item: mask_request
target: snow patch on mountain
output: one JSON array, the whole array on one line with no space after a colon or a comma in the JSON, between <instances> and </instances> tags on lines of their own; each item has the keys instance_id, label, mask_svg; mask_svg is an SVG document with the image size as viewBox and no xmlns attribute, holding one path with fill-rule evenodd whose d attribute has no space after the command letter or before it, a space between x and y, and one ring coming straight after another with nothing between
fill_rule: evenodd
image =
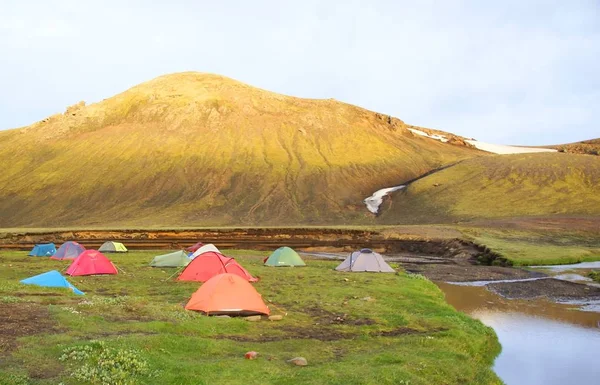
<instances>
[{"instance_id":1,"label":"snow patch on mountain","mask_svg":"<svg viewBox=\"0 0 600 385\"><path fill-rule=\"evenodd\" d=\"M363 200L369 211L374 214L378 214L379 207L383 201L383 197L384 197L390 193L407 187L404 185L392 187L378 190L369 197Z\"/></svg>"}]
</instances>

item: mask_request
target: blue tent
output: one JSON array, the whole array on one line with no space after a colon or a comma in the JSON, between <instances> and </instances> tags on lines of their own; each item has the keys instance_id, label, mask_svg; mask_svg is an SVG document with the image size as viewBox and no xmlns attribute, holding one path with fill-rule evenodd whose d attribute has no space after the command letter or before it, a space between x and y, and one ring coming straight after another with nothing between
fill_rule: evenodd
<instances>
[{"instance_id":1,"label":"blue tent","mask_svg":"<svg viewBox=\"0 0 600 385\"><path fill-rule=\"evenodd\" d=\"M36 244L28 255L31 256L51 256L55 254L56 252L56 248L54 244L53 243L50 243L46 244Z\"/></svg>"},{"instance_id":2,"label":"blue tent","mask_svg":"<svg viewBox=\"0 0 600 385\"><path fill-rule=\"evenodd\" d=\"M19 281L24 284L30 284L45 287L62 287L70 289L77 295L84 295L84 293L79 290L75 287L69 282L56 270L54 270L44 273Z\"/></svg>"}]
</instances>

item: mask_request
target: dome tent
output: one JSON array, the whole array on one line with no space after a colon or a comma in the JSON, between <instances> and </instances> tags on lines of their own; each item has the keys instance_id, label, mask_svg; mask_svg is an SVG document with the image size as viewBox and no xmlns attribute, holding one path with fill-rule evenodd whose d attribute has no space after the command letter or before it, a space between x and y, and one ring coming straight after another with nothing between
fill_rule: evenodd
<instances>
[{"instance_id":1,"label":"dome tent","mask_svg":"<svg viewBox=\"0 0 600 385\"><path fill-rule=\"evenodd\" d=\"M104 253L107 252L126 252L128 251L126 247L122 243L118 242L110 241L106 241L108 242L103 243L98 250L99 251Z\"/></svg>"},{"instance_id":2,"label":"dome tent","mask_svg":"<svg viewBox=\"0 0 600 385\"><path fill-rule=\"evenodd\" d=\"M250 275L248 271L247 271L232 258L227 257L219 253L213 252L208 252L200 255L194 259L192 261L182 272L177 279L180 281L194 281L205 282L216 275L226 273L233 273L250 282L255 282L259 280Z\"/></svg>"},{"instance_id":3,"label":"dome tent","mask_svg":"<svg viewBox=\"0 0 600 385\"><path fill-rule=\"evenodd\" d=\"M55 254L56 253L56 249L54 243L49 243L45 244L36 244L33 248L28 255L29 256L51 256Z\"/></svg>"},{"instance_id":4,"label":"dome tent","mask_svg":"<svg viewBox=\"0 0 600 385\"><path fill-rule=\"evenodd\" d=\"M270 311L255 288L245 279L237 275L225 273L214 276L204 283L192 296L186 305L184 309L191 310L201 311L209 315L257 315L255 314L269 315Z\"/></svg>"},{"instance_id":5,"label":"dome tent","mask_svg":"<svg viewBox=\"0 0 600 385\"><path fill-rule=\"evenodd\" d=\"M98 251L94 250L86 250L76 258L68 268L66 272L67 275L75 276L92 275L107 274L114 275L118 274L117 270L113 263L104 255Z\"/></svg>"},{"instance_id":6,"label":"dome tent","mask_svg":"<svg viewBox=\"0 0 600 385\"><path fill-rule=\"evenodd\" d=\"M395 271L386 263L381 255L369 249L362 249L362 250L353 252L350 256L339 265L337 266L335 270L349 272L385 272L394 273Z\"/></svg>"},{"instance_id":7,"label":"dome tent","mask_svg":"<svg viewBox=\"0 0 600 385\"><path fill-rule=\"evenodd\" d=\"M85 251L85 247L76 242L69 241L62 244L57 251L51 258L52 259L60 260L67 259L74 259L78 256L84 251Z\"/></svg>"},{"instance_id":8,"label":"dome tent","mask_svg":"<svg viewBox=\"0 0 600 385\"><path fill-rule=\"evenodd\" d=\"M288 247L280 247L271 254L264 264L266 266L284 267L285 266L291 267L296 266L306 266L306 264L298 254L297 252L292 249Z\"/></svg>"}]
</instances>

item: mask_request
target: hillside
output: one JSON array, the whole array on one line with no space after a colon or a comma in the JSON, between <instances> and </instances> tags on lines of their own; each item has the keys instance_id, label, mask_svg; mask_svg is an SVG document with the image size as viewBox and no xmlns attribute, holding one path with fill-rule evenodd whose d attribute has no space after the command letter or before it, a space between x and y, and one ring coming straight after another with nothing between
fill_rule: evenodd
<instances>
[{"instance_id":1,"label":"hillside","mask_svg":"<svg viewBox=\"0 0 600 385\"><path fill-rule=\"evenodd\" d=\"M499 155L469 159L420 179L410 184L403 190L394 193L381 207L380 220L384 223L417 223L446 222L493 218L556 215L600 215L600 158L591 156L555 153L541 153L537 154Z\"/></svg>"},{"instance_id":2,"label":"hillside","mask_svg":"<svg viewBox=\"0 0 600 385\"><path fill-rule=\"evenodd\" d=\"M469 147L436 141L413 134L401 120L333 100L313 100L290 97L258 89L221 76L198 73L181 73L156 78L96 104L86 105L82 103L69 107L65 113L52 116L28 127L0 132L0 227L39 226L182 226L327 224L372 222L373 218L361 201L379 188L413 178L440 166L482 154Z\"/></svg>"},{"instance_id":3,"label":"hillside","mask_svg":"<svg viewBox=\"0 0 600 385\"><path fill-rule=\"evenodd\" d=\"M600 137L599 139L595 139L578 142L566 144L551 146L549 147L557 149L560 152L574 153L577 154L600 155Z\"/></svg>"}]
</instances>

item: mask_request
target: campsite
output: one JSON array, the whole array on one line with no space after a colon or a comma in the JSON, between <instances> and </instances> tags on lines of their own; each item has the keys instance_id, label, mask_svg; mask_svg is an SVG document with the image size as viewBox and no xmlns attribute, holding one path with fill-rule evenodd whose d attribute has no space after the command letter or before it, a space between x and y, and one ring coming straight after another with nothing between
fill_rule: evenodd
<instances>
[{"instance_id":1,"label":"campsite","mask_svg":"<svg viewBox=\"0 0 600 385\"><path fill-rule=\"evenodd\" d=\"M110 259L120 272L115 275L66 276L69 282L86 294L78 296L67 289L38 287L20 284L19 280L36 272L66 269L71 262L28 257L26 251L0 251L0 296L3 310L0 321L0 343L4 351L10 353L7 364L0 366L0 384L25 384L30 377L37 384L82 384L101 375L115 376L124 375L118 370L112 371L98 362L107 354L127 371L129 380L142 384L163 383L183 384L214 383L328 383L332 384L397 383L425 384L432 379L449 383L498 383L488 365L500 349L492 330L445 304L443 295L433 283L410 274L348 273L334 271L341 261L306 260L305 267L266 267L263 262L273 251L221 250L234 259L260 280L252 284L270 310L270 314L282 316L277 322L263 316L259 322L251 322L242 317L207 316L184 308L200 284L168 278L179 268L150 267L150 262L164 250L110 254ZM309 366L298 367L286 361L304 356ZM249 351L259 352L256 360L246 360L243 355ZM450 361L444 361L434 350L455 357ZM471 358L475 355L485 358L474 365Z\"/></svg>"},{"instance_id":2,"label":"campsite","mask_svg":"<svg viewBox=\"0 0 600 385\"><path fill-rule=\"evenodd\" d=\"M114 1L30 0L7 2L0 9L0 275L0 385L296 385L552 385L600 383L600 81L600 1L550 2L535 0L501 2L380 0L374 1Z\"/></svg>"}]
</instances>

